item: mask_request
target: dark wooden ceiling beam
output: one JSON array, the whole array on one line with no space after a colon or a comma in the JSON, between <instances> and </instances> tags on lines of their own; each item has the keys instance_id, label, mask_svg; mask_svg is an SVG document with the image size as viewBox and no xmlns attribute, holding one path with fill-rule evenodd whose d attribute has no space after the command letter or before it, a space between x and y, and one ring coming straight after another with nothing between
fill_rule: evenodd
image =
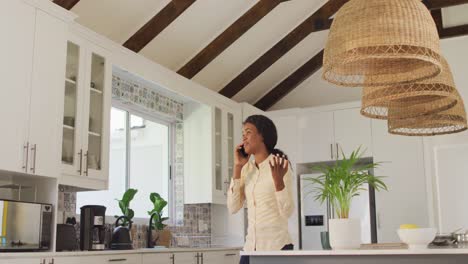
<instances>
[{"instance_id":1,"label":"dark wooden ceiling beam","mask_svg":"<svg viewBox=\"0 0 468 264\"><path fill-rule=\"evenodd\" d=\"M423 3L431 10L444 8L458 5L467 4L468 4L468 0L423 0Z\"/></svg>"},{"instance_id":2,"label":"dark wooden ceiling beam","mask_svg":"<svg viewBox=\"0 0 468 264\"><path fill-rule=\"evenodd\" d=\"M321 68L323 64L323 57L324 51L322 50L302 66L275 87L259 100L255 105L258 108L265 111L267 110L307 79Z\"/></svg>"},{"instance_id":3,"label":"dark wooden ceiling beam","mask_svg":"<svg viewBox=\"0 0 468 264\"><path fill-rule=\"evenodd\" d=\"M122 45L127 48L137 53L140 51L150 42L175 20L189 7L197 0L172 0L159 12L149 21L132 36Z\"/></svg>"},{"instance_id":4,"label":"dark wooden ceiling beam","mask_svg":"<svg viewBox=\"0 0 468 264\"><path fill-rule=\"evenodd\" d=\"M441 33L443 28L443 22L441 9L437 9L435 10L431 10L431 15L436 25L439 35L439 37Z\"/></svg>"},{"instance_id":5,"label":"dark wooden ceiling beam","mask_svg":"<svg viewBox=\"0 0 468 264\"><path fill-rule=\"evenodd\" d=\"M232 44L264 17L269 13L284 0L261 0L239 18L202 50L187 63L179 69L178 73L187 78L191 79Z\"/></svg>"},{"instance_id":6,"label":"dark wooden ceiling beam","mask_svg":"<svg viewBox=\"0 0 468 264\"><path fill-rule=\"evenodd\" d=\"M440 34L439 34L441 39L464 36L468 35L468 25L459 25L461 26L456 26L447 28L443 28Z\"/></svg>"},{"instance_id":7,"label":"dark wooden ceiling beam","mask_svg":"<svg viewBox=\"0 0 468 264\"><path fill-rule=\"evenodd\" d=\"M291 32L276 44L253 63L244 70L223 88L221 89L220 94L224 95L227 97L231 98L272 65L304 39L310 34L317 31L325 29L330 26L330 17L338 11L348 0L330 0L298 26Z\"/></svg>"},{"instance_id":8,"label":"dark wooden ceiling beam","mask_svg":"<svg viewBox=\"0 0 468 264\"><path fill-rule=\"evenodd\" d=\"M78 0L54 0L53 2L58 5L68 10L70 10L80 1Z\"/></svg>"}]
</instances>

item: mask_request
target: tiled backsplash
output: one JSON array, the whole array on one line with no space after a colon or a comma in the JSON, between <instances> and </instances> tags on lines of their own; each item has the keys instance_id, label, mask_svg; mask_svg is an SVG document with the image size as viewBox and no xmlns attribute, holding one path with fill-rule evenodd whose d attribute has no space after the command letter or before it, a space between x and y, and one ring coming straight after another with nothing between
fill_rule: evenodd
<instances>
[{"instance_id":1,"label":"tiled backsplash","mask_svg":"<svg viewBox=\"0 0 468 264\"><path fill-rule=\"evenodd\" d=\"M176 120L183 120L183 103L163 95L157 92L153 89L136 82L124 78L114 74L112 78L112 92L113 100L116 100L136 105L150 113L155 112L162 113Z\"/></svg>"}]
</instances>

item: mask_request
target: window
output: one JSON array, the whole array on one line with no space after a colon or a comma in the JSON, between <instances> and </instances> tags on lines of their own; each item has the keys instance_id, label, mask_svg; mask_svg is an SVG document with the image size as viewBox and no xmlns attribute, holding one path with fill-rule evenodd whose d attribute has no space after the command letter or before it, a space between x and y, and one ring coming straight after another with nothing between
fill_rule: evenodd
<instances>
[{"instance_id":1,"label":"window","mask_svg":"<svg viewBox=\"0 0 468 264\"><path fill-rule=\"evenodd\" d=\"M172 184L170 174L170 170L172 159L172 135L173 127L170 123L150 117L140 113L135 113L115 108L111 109L111 122L109 176L109 189L105 191L81 192L77 194L77 209L78 213L81 206L89 204L101 204L106 206L106 215L111 216L122 214L115 199L120 199L127 188L139 189L131 204L131 208L135 211L135 218L145 218L149 217L147 213L153 207L149 197L150 193L157 192L171 204L171 194ZM170 211L167 206L163 212L165 216L169 216Z\"/></svg>"}]
</instances>

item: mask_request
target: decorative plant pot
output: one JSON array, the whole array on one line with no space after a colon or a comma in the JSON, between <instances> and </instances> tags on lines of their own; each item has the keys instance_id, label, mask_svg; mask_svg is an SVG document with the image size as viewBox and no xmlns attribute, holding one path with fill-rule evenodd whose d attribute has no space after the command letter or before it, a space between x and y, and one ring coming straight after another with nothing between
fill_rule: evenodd
<instances>
[{"instance_id":1,"label":"decorative plant pot","mask_svg":"<svg viewBox=\"0 0 468 264\"><path fill-rule=\"evenodd\" d=\"M166 229L162 230L152 230L152 234L153 242L155 246L161 246L170 247L171 245L172 234L170 230Z\"/></svg>"},{"instance_id":2,"label":"decorative plant pot","mask_svg":"<svg viewBox=\"0 0 468 264\"><path fill-rule=\"evenodd\" d=\"M330 245L334 250L341 249L359 249L361 242L361 225L359 219L329 219L329 233Z\"/></svg>"}]
</instances>

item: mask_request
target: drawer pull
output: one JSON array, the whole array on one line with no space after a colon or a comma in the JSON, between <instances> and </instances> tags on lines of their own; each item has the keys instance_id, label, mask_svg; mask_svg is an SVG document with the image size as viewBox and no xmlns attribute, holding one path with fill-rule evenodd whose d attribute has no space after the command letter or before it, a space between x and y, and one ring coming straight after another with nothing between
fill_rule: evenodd
<instances>
[{"instance_id":1,"label":"drawer pull","mask_svg":"<svg viewBox=\"0 0 468 264\"><path fill-rule=\"evenodd\" d=\"M226 256L236 256L236 253L228 253L226 254L224 255Z\"/></svg>"},{"instance_id":2,"label":"drawer pull","mask_svg":"<svg viewBox=\"0 0 468 264\"><path fill-rule=\"evenodd\" d=\"M119 258L121 259L109 259L108 262L118 262L127 261L127 259L123 258Z\"/></svg>"}]
</instances>

